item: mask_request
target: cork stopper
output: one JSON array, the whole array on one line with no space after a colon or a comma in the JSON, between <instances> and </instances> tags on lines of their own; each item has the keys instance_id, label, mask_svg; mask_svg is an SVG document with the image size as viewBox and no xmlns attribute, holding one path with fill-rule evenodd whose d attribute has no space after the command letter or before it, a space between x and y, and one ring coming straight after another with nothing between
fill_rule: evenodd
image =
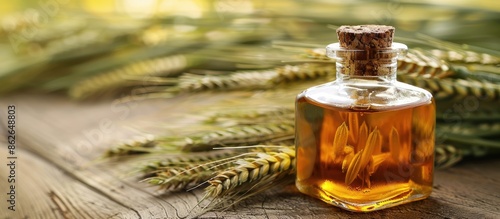
<instances>
[{"instance_id":1,"label":"cork stopper","mask_svg":"<svg viewBox=\"0 0 500 219\"><path fill-rule=\"evenodd\" d=\"M336 30L339 41L341 47L348 49L378 49L387 48L391 47L393 39L394 33L395 28L391 26L379 25L361 25L357 26L342 26Z\"/></svg>"},{"instance_id":2,"label":"cork stopper","mask_svg":"<svg viewBox=\"0 0 500 219\"><path fill-rule=\"evenodd\" d=\"M381 76L393 74L395 71L395 63L399 50L393 49L393 39L395 28L391 26L379 25L360 25L358 26L342 26L336 30L339 41L338 45L332 43L333 47L327 47L327 54L329 50L334 51L334 57L340 59L337 63L339 72L343 74L355 76Z\"/></svg>"}]
</instances>

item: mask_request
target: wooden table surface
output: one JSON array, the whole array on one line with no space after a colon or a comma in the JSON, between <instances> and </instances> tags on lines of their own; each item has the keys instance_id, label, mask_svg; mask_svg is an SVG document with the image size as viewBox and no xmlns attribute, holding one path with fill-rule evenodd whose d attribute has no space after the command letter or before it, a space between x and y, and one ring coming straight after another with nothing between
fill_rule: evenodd
<instances>
[{"instance_id":1,"label":"wooden table surface","mask_svg":"<svg viewBox=\"0 0 500 219\"><path fill-rule=\"evenodd\" d=\"M225 100L225 94L215 94L199 95L191 99L177 98L166 100L151 100L126 104L108 101L82 103L72 102L62 95L52 94L35 94L23 93L0 98L0 119L2 127L6 126L6 106L13 103L16 107L16 139L18 143L16 150L16 212L8 210L7 195L9 191L7 180L9 173L4 129L1 133L0 150L1 161L0 168L0 218L177 218L186 216L202 196L202 191L194 191L160 195L153 188L137 182L136 178L125 173L131 170L129 165L117 163L100 163L95 161L106 148L124 139L130 139L138 135L137 129L153 133L163 130L161 124L172 124L183 125L184 119L178 112L190 112L193 101L197 101L197 107L202 108ZM448 169L436 171L435 176L434 190L430 198L418 202L370 213L357 213L347 212L301 194L292 185L285 188L266 192L246 200L223 212L208 212L199 218L402 218L500 218L500 160L496 158L469 160Z\"/></svg>"}]
</instances>

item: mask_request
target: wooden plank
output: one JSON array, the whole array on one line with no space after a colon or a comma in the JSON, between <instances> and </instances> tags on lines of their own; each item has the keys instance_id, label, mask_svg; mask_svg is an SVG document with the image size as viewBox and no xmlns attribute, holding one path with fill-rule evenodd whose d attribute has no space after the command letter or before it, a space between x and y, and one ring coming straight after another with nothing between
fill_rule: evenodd
<instances>
[{"instance_id":1,"label":"wooden plank","mask_svg":"<svg viewBox=\"0 0 500 219\"><path fill-rule=\"evenodd\" d=\"M127 127L134 127L155 133L163 130L158 124L186 126L193 118L186 118L179 115L208 107L231 97L226 94L201 95L191 98L179 98L168 100L145 101L126 105L105 102L93 103L77 103L69 101L64 97L55 95L32 95L20 94L0 101L2 109L8 104L16 104L18 111L18 124L20 144L23 148L30 151L51 163L53 169L64 172L82 187L95 192L95 196L110 200L118 207L115 211L122 218L176 218L187 215L203 195L199 192L174 193L169 195L156 195L154 188L148 188L143 184L137 183L135 178L122 176L131 170L130 164L123 165L95 164L95 159L107 148L119 139L129 139L138 134ZM500 163L497 159L481 162L471 162L436 173L435 190L431 197L426 200L368 214L359 214L347 212L300 194L291 186L284 190L270 191L252 198L224 212L211 212L200 218L330 218L333 216L341 218L390 218L413 217L429 218L456 217L478 217L493 218L498 217L499 210L495 203L499 203L500 174L494 167ZM82 202L81 197L64 195L66 187L56 187L59 195L72 202ZM96 210L80 205L82 213ZM40 177L50 177L50 175L40 171ZM193 102L197 102L197 108L193 110Z\"/></svg>"},{"instance_id":2,"label":"wooden plank","mask_svg":"<svg viewBox=\"0 0 500 219\"><path fill-rule=\"evenodd\" d=\"M8 183L7 179L10 174L10 170L5 164L7 161L3 158L7 157L6 148L6 144L0 144L2 160L0 167L0 189L2 197L0 218L93 218L106 218L114 216L118 217L129 214L131 210L103 196L97 192L92 190L80 182L68 175L63 171L29 152L21 149L16 150L17 159L8 161L15 161L15 184ZM11 199L5 194L10 192L9 186L14 184L15 201L13 209L16 211L6 210L12 205L4 200Z\"/></svg>"},{"instance_id":3,"label":"wooden plank","mask_svg":"<svg viewBox=\"0 0 500 219\"><path fill-rule=\"evenodd\" d=\"M11 100L8 104L16 105L18 117L19 140L20 145L48 160L61 169L65 171L73 177L92 189L98 191L103 195L121 205L134 210L126 216L132 218L139 217L147 218L153 215L159 218L175 218L187 215L197 202L198 198L194 193L179 193L165 198L152 195L153 189L147 188L142 184L126 182L120 177L123 173L116 169L103 169L99 166L91 165L91 161L100 155L105 147L109 145L113 138L127 138L126 134L131 132L124 126L117 125L113 129L105 131L99 124L103 121L112 121L121 122L119 116L125 115L114 112L109 104L93 105L82 105L77 103L69 102L65 99L60 97L47 97L43 99L24 96ZM2 102L0 105L6 106L7 102ZM148 110L139 110L138 112L143 112ZM133 117L133 113L126 115Z\"/></svg>"}]
</instances>

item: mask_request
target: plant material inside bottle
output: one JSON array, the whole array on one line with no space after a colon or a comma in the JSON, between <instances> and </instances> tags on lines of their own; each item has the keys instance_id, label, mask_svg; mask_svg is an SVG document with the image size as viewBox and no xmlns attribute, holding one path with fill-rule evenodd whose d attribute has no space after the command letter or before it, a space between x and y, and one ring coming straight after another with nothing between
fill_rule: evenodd
<instances>
[{"instance_id":1,"label":"plant material inside bottle","mask_svg":"<svg viewBox=\"0 0 500 219\"><path fill-rule=\"evenodd\" d=\"M296 135L297 155L297 187L302 192L348 210L357 211L372 211L413 201L426 198L432 191L435 112L434 103L427 100L415 103L410 106L395 108L386 108L382 110L367 109L361 110L355 109L337 108L330 105L321 104L309 99L304 95L299 95L297 102L296 121L297 131Z\"/></svg>"}]
</instances>

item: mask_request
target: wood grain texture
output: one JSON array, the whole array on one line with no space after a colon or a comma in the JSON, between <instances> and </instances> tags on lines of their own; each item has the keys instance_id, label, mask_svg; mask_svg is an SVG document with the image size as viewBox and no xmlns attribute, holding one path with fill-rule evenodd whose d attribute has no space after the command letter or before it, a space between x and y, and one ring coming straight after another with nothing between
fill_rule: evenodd
<instances>
[{"instance_id":1,"label":"wood grain texture","mask_svg":"<svg viewBox=\"0 0 500 219\"><path fill-rule=\"evenodd\" d=\"M16 170L16 205L15 212L7 210L8 204L4 199L7 186L7 175L8 171L3 161L0 167L0 187L2 190L2 197L0 218L89 218L106 218L112 216L118 216L131 210L126 208L94 191L77 180L66 174L64 171L57 168L29 152L25 151L21 149L17 149ZM6 148L6 144L0 144L2 149ZM2 153L2 157L6 158L6 153Z\"/></svg>"},{"instance_id":2,"label":"wood grain texture","mask_svg":"<svg viewBox=\"0 0 500 219\"><path fill-rule=\"evenodd\" d=\"M125 139L130 132L123 126L115 125L115 127L106 131L98 124L104 121L114 121L118 123L122 121L117 117L124 115L112 111L110 106L106 104L100 105L81 105L64 101L64 97L46 101L35 99L21 98L22 101L13 100L10 104L16 104L18 119L19 139L19 144L43 158L49 160L57 168L65 171L90 189L98 191L104 196L123 206L133 210L127 214L123 214L121 218L151 218L153 214L155 218L176 218L188 215L190 209L196 205L198 198L192 193L181 193L166 197L159 197L152 195L152 189L144 188L145 185L123 180L123 169L103 168L93 163L106 146L112 143L112 138ZM90 107L89 111L83 110L86 106ZM30 127L37 127L31 130ZM137 112L145 112L141 110Z\"/></svg>"},{"instance_id":3,"label":"wood grain texture","mask_svg":"<svg viewBox=\"0 0 500 219\"><path fill-rule=\"evenodd\" d=\"M153 133L163 131L165 125L172 128L172 134L176 134L176 127L188 125L197 118L182 117L182 114L206 108L227 99L226 94L210 95L201 95L195 98L181 98L130 103L126 105L105 102L93 103L78 103L69 101L65 97L56 95L34 95L21 94L0 100L1 122L5 116L3 109L9 104L16 104L18 117L17 124L20 153L24 154L20 169L20 188L19 211L14 214L5 211L2 204L0 218L177 218L187 216L202 196L201 191L177 193L158 195L155 189L137 182L136 178L123 174L133 171L131 164L96 162L104 150L122 139L129 139L141 134L133 129L138 129ZM224 212L209 212L199 218L373 218L496 218L500 217L498 204L500 200L500 172L495 169L500 164L500 160L494 158L486 160L473 160L446 170L437 171L435 177L435 188L430 198L425 200L376 212L364 214L347 212L298 193L292 185L282 189L270 191L244 201ZM0 189L4 189L5 171L2 166L0 174ZM187 108L195 100L199 108Z\"/></svg>"}]
</instances>

